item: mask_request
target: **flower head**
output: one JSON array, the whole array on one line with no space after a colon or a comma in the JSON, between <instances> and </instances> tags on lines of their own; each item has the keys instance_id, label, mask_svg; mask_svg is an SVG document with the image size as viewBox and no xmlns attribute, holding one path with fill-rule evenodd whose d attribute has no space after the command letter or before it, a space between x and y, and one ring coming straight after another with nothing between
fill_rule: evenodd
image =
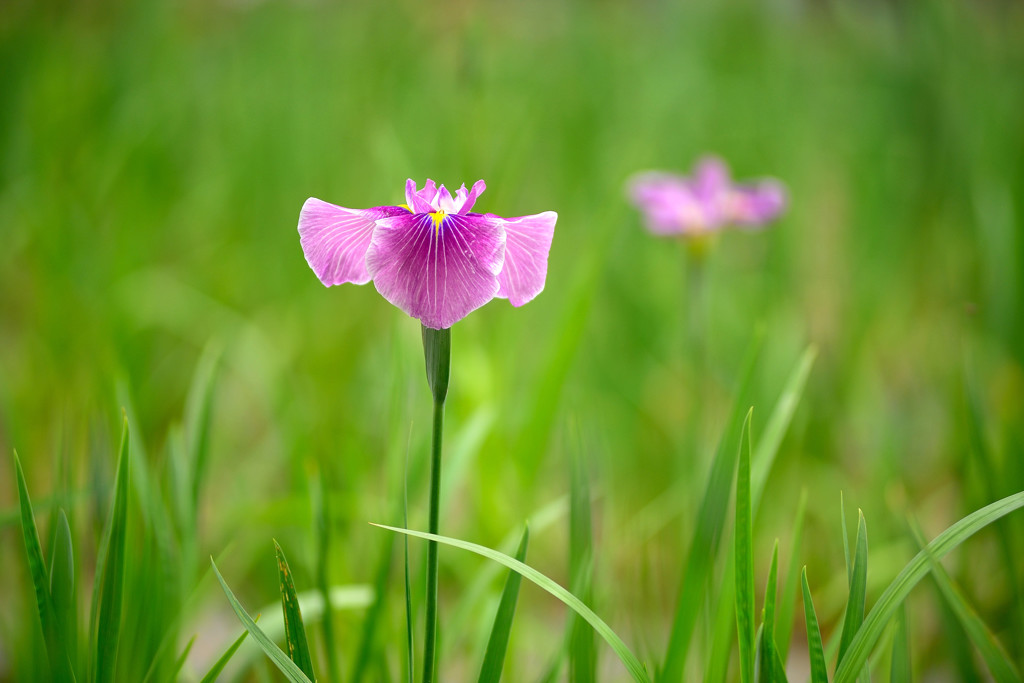
<instances>
[{"instance_id":1,"label":"flower head","mask_svg":"<svg viewBox=\"0 0 1024 683\"><path fill-rule=\"evenodd\" d=\"M744 184L732 183L727 166L718 158L708 157L698 162L691 177L682 176L663 172L647 172L636 175L628 184L628 191L631 201L644 213L648 229L654 234L667 236L682 235L689 236L713 232L730 225L753 228L762 226L774 219L784 210L786 202L785 190L780 182L770 179Z\"/></svg>"},{"instance_id":2,"label":"flower head","mask_svg":"<svg viewBox=\"0 0 1024 683\"><path fill-rule=\"evenodd\" d=\"M411 178L405 185L405 204L351 210L310 197L302 207L298 225L300 241L307 262L325 286L347 283L364 284L372 280L379 293L396 306L432 329L445 329L495 297L507 298L514 306L522 306L542 291L546 279L547 261L557 215L554 211L514 218L470 212L486 185L480 179L468 191L464 185L453 194L428 179L421 190Z\"/></svg>"}]
</instances>

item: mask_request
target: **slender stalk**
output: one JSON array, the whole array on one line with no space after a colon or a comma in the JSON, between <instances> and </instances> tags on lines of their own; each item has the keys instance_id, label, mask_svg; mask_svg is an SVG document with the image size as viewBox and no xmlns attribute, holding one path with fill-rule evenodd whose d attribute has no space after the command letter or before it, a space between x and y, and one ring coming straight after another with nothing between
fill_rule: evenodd
<instances>
[{"instance_id":1,"label":"slender stalk","mask_svg":"<svg viewBox=\"0 0 1024 683\"><path fill-rule=\"evenodd\" d=\"M690 416L690 458L698 457L704 452L705 438L703 431L705 422L704 405L708 395L708 376L707 330L708 316L706 277L707 258L711 245L711 236L700 235L686 239L684 245L687 286L686 298L687 312L687 347L690 369L690 380L695 399Z\"/></svg>"},{"instance_id":2,"label":"slender stalk","mask_svg":"<svg viewBox=\"0 0 1024 683\"><path fill-rule=\"evenodd\" d=\"M438 330L423 327L422 332L427 378L433 397L433 428L431 444L431 467L429 521L429 533L438 534L439 522L442 444L444 417L444 406L447 393L450 367L450 329ZM436 665L436 635L438 619L438 544L431 540L428 545L426 611L426 620L424 654L423 683L433 683Z\"/></svg>"},{"instance_id":3,"label":"slender stalk","mask_svg":"<svg viewBox=\"0 0 1024 683\"><path fill-rule=\"evenodd\" d=\"M426 622L423 681L429 683L434 679L437 619L438 585L438 544L431 540L428 545L427 577ZM430 533L437 534L439 527L439 510L442 438L444 415L444 401L434 401L433 432L431 450L431 474L429 524L428 528Z\"/></svg>"}]
</instances>

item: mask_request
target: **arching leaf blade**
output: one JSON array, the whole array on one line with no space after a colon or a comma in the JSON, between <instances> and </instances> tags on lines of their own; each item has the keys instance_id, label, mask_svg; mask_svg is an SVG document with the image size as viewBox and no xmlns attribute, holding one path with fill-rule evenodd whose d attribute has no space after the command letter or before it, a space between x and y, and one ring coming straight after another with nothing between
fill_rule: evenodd
<instances>
[{"instance_id":1,"label":"arching leaf blade","mask_svg":"<svg viewBox=\"0 0 1024 683\"><path fill-rule=\"evenodd\" d=\"M398 533L462 549L495 561L518 573L562 602L588 622L609 645L620 659L633 679L640 683L650 683L650 678L645 667L613 630L577 597L560 585L535 569L507 555L481 545L444 536L383 525L375 524L375 526Z\"/></svg>"},{"instance_id":2,"label":"arching leaf blade","mask_svg":"<svg viewBox=\"0 0 1024 683\"><path fill-rule=\"evenodd\" d=\"M889 621L910 592L930 570L930 556L938 560L989 524L1024 506L1024 490L1004 498L980 509L956 522L940 534L909 562L879 598L851 642L844 658L835 675L835 683L852 683L860 673L872 649L882 634Z\"/></svg>"}]
</instances>

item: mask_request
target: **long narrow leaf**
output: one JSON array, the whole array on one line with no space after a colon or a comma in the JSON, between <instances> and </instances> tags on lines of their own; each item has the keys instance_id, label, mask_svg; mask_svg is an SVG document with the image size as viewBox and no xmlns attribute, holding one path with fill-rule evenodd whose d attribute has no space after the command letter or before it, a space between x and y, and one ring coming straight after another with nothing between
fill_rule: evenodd
<instances>
[{"instance_id":1,"label":"long narrow leaf","mask_svg":"<svg viewBox=\"0 0 1024 683\"><path fill-rule=\"evenodd\" d=\"M282 547L274 541L280 584L280 589L286 641L290 657L309 679L315 680L315 676L304 625L291 571ZM325 604L325 611L330 611L330 606Z\"/></svg>"},{"instance_id":2,"label":"long narrow leaf","mask_svg":"<svg viewBox=\"0 0 1024 683\"><path fill-rule=\"evenodd\" d=\"M195 371L186 401L184 427L192 478L191 482L192 500L197 501L207 465L214 384L221 354L221 347L216 341L206 345Z\"/></svg>"},{"instance_id":3,"label":"long narrow leaf","mask_svg":"<svg viewBox=\"0 0 1024 683\"><path fill-rule=\"evenodd\" d=\"M776 659L778 655L775 643L775 629L777 586L778 556L778 539L775 543L766 586L763 611L762 610L763 642L760 665L764 681L771 682L777 680Z\"/></svg>"},{"instance_id":4,"label":"long narrow leaf","mask_svg":"<svg viewBox=\"0 0 1024 683\"><path fill-rule=\"evenodd\" d=\"M487 646L479 678L480 683L496 683L500 680L513 622L522 575L510 570L504 587ZM518 562L525 562L529 538L529 526L524 531L515 558Z\"/></svg>"},{"instance_id":5,"label":"long narrow leaf","mask_svg":"<svg viewBox=\"0 0 1024 683\"><path fill-rule=\"evenodd\" d=\"M114 498L104 534L106 541L101 565L104 571L98 575L99 589L95 597L98 602L95 638L94 682L106 683L115 679L115 673L122 621L122 609L125 573L125 554L130 473L130 438L127 417L124 417L118 462L114 488Z\"/></svg>"},{"instance_id":6,"label":"long narrow leaf","mask_svg":"<svg viewBox=\"0 0 1024 683\"><path fill-rule=\"evenodd\" d=\"M73 545L69 522L63 508L59 508L50 569L50 590L55 620L56 634L70 662L77 661L78 625L75 592L75 575Z\"/></svg>"},{"instance_id":7,"label":"long narrow leaf","mask_svg":"<svg viewBox=\"0 0 1024 683\"><path fill-rule=\"evenodd\" d=\"M759 332L750 345L743 364L738 387L725 432L720 439L697 518L695 532L689 548L685 569L680 578L680 585L675 613L660 679L672 683L682 680L690 642L705 596L707 577L716 557L729 504L729 496L738 449L741 426L744 416L745 399L755 363L759 354L762 336Z\"/></svg>"},{"instance_id":8,"label":"long narrow leaf","mask_svg":"<svg viewBox=\"0 0 1024 683\"><path fill-rule=\"evenodd\" d=\"M752 509L757 510L771 470L784 437L788 429L803 392L817 353L816 347L811 345L802 354L796 366L791 372L754 451L751 462L751 475Z\"/></svg>"},{"instance_id":9,"label":"long narrow leaf","mask_svg":"<svg viewBox=\"0 0 1024 683\"><path fill-rule=\"evenodd\" d=\"M37 605L51 669L51 675L58 681L73 681L74 677L68 657L59 635L56 617L50 589L50 583L41 546L26 482L19 458L16 451L13 455L20 503L22 532L30 571L35 589Z\"/></svg>"},{"instance_id":10,"label":"long narrow leaf","mask_svg":"<svg viewBox=\"0 0 1024 683\"><path fill-rule=\"evenodd\" d=\"M792 544L789 557L787 578L785 582L778 610L776 634L776 643L782 660L786 662L793 628L797 592L799 588L799 571L798 559L800 555L807 499L807 492L805 488L801 493L797 509L796 517L790 538Z\"/></svg>"},{"instance_id":11,"label":"long narrow leaf","mask_svg":"<svg viewBox=\"0 0 1024 683\"><path fill-rule=\"evenodd\" d=\"M995 462L986 438L982 403L969 367L964 367L964 385L969 443L968 454L973 456L976 471L982 484L985 502L1014 489L1006 487L1021 479L1015 479L1008 470L1007 465L1021 458L1012 457L1001 463ZM994 527L997 537L1015 607L1012 613L1018 629L1024 629L1024 580L1019 571L1024 563L1020 558L1019 531L1015 537L1010 524L998 524ZM1024 651L1018 650L1017 655L1024 655Z\"/></svg>"},{"instance_id":12,"label":"long narrow leaf","mask_svg":"<svg viewBox=\"0 0 1024 683\"><path fill-rule=\"evenodd\" d=\"M376 524L381 528L398 533L455 547L474 553L497 562L518 573L558 599L586 620L609 645L620 659L634 680L643 683L649 683L650 679L645 667L612 629L578 598L554 581L533 568L507 555L483 546L454 538Z\"/></svg>"},{"instance_id":13,"label":"long narrow leaf","mask_svg":"<svg viewBox=\"0 0 1024 683\"><path fill-rule=\"evenodd\" d=\"M867 556L867 540L865 519L862 512L858 510L858 528L852 572L850 580L849 595L839 648L837 666L841 664L845 654L855 634L863 622L866 596Z\"/></svg>"},{"instance_id":14,"label":"long narrow leaf","mask_svg":"<svg viewBox=\"0 0 1024 683\"><path fill-rule=\"evenodd\" d=\"M893 644L890 668L890 683L911 683L912 678L909 642L906 621L906 605L902 604L897 612L893 637Z\"/></svg>"},{"instance_id":15,"label":"long narrow leaf","mask_svg":"<svg viewBox=\"0 0 1024 683\"><path fill-rule=\"evenodd\" d=\"M302 670L273 642L247 613L228 586L211 556L211 564L214 572L233 610L240 621L266 655L288 679L292 683L312 683Z\"/></svg>"},{"instance_id":16,"label":"long narrow leaf","mask_svg":"<svg viewBox=\"0 0 1024 683\"><path fill-rule=\"evenodd\" d=\"M181 671L195 642L197 636L195 634L189 641L181 654L180 654L168 676L168 680L178 680L180 671Z\"/></svg>"},{"instance_id":17,"label":"long narrow leaf","mask_svg":"<svg viewBox=\"0 0 1024 683\"><path fill-rule=\"evenodd\" d=\"M394 536L388 536L382 545L375 572L374 585L375 598L363 620L359 644L350 679L354 683L360 683L368 671L374 651L374 643L377 630L386 602L388 578L391 572L394 540Z\"/></svg>"},{"instance_id":18,"label":"long narrow leaf","mask_svg":"<svg viewBox=\"0 0 1024 683\"><path fill-rule=\"evenodd\" d=\"M404 590L406 621L406 663L407 683L413 683L415 676L415 652L412 597L411 590L409 550L409 536L403 536L404 552ZM408 528L408 442L405 457L405 465L403 469L403 526Z\"/></svg>"},{"instance_id":19,"label":"long narrow leaf","mask_svg":"<svg viewBox=\"0 0 1024 683\"><path fill-rule=\"evenodd\" d=\"M570 494L570 546L569 550L570 590L585 603L592 603L592 585L591 581L593 566L591 507L589 483L583 465L581 448L577 446L573 453ZM569 620L569 680L573 683L593 683L596 678L596 649L593 630L577 615L573 614Z\"/></svg>"},{"instance_id":20,"label":"long narrow leaf","mask_svg":"<svg viewBox=\"0 0 1024 683\"><path fill-rule=\"evenodd\" d=\"M755 640L754 621L754 592L751 501L750 496L750 425L752 414L752 408L747 414L742 428L736 488L735 515L736 601L736 614L739 650L740 676L741 683L751 683L754 679L754 644Z\"/></svg>"},{"instance_id":21,"label":"long narrow leaf","mask_svg":"<svg viewBox=\"0 0 1024 683\"><path fill-rule=\"evenodd\" d=\"M309 489L316 540L316 576L317 586L325 606L322 622L325 649L330 680L341 680L340 667L335 636L333 611L330 607L329 580L328 564L330 555L330 518L329 495L327 479L321 467L320 472L309 479ZM364 622L363 641L368 649L376 621L369 613ZM383 593L379 585L375 585L376 602L370 613L376 615L377 609L376 605L383 602ZM352 681L358 683L361 675L353 674ZM358 660L355 671L359 671Z\"/></svg>"},{"instance_id":22,"label":"long narrow leaf","mask_svg":"<svg viewBox=\"0 0 1024 683\"><path fill-rule=\"evenodd\" d=\"M735 571L735 550L732 549L726 561L715 599L715 612L711 632L711 644L703 679L705 683L717 683L726 680L729 663L732 657L733 643L737 625L735 603L736 586Z\"/></svg>"},{"instance_id":23,"label":"long narrow leaf","mask_svg":"<svg viewBox=\"0 0 1024 683\"><path fill-rule=\"evenodd\" d=\"M929 556L932 576L942 597L961 626L982 657L996 683L1021 683L1021 678L1009 657L997 639L971 605L959 587L946 571L942 564ZM914 536L919 546L924 546L924 540L918 528L913 527Z\"/></svg>"},{"instance_id":24,"label":"long narrow leaf","mask_svg":"<svg viewBox=\"0 0 1024 683\"><path fill-rule=\"evenodd\" d=\"M200 683L215 683L223 670L230 661L250 633L247 629L243 631L232 644L217 661L201 680Z\"/></svg>"},{"instance_id":25,"label":"long narrow leaf","mask_svg":"<svg viewBox=\"0 0 1024 683\"><path fill-rule=\"evenodd\" d=\"M801 579L806 629L810 662L812 683L828 683L828 676L821 634L807 579L806 566L801 573Z\"/></svg>"},{"instance_id":26,"label":"long narrow leaf","mask_svg":"<svg viewBox=\"0 0 1024 683\"><path fill-rule=\"evenodd\" d=\"M872 649L896 610L914 587L929 572L932 559L939 560L982 528L1024 506L1024 492L1019 492L995 502L963 518L941 533L908 563L877 601L849 646L844 659L835 676L836 683L852 683L859 674Z\"/></svg>"}]
</instances>

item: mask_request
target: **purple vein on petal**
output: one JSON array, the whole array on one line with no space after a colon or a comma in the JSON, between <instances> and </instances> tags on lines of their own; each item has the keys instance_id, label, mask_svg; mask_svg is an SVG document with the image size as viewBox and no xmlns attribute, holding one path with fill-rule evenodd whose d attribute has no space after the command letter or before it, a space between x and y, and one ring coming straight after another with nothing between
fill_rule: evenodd
<instances>
[{"instance_id":1,"label":"purple vein on petal","mask_svg":"<svg viewBox=\"0 0 1024 683\"><path fill-rule=\"evenodd\" d=\"M436 226L430 214L421 214L387 217L379 222L367 253L367 267L377 289L387 300L427 326L437 329L448 327L491 299L498 290L497 275L504 259L505 233L499 222L481 217L446 215L440 226Z\"/></svg>"}]
</instances>

